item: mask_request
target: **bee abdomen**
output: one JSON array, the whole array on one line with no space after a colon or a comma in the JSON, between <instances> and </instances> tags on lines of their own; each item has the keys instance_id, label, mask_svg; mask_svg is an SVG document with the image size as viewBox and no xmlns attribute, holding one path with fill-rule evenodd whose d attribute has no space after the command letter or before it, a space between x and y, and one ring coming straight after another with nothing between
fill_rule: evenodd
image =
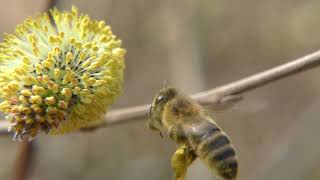
<instances>
[{"instance_id":1,"label":"bee abdomen","mask_svg":"<svg viewBox=\"0 0 320 180\"><path fill-rule=\"evenodd\" d=\"M197 152L198 156L202 158L208 165L209 167L215 171L219 175L228 180L232 180L236 178L237 173L238 169L238 162L237 160L235 151L230 142L228 138L223 132L219 131L219 132L214 133L210 136L205 139L199 144L197 148Z\"/></svg>"}]
</instances>

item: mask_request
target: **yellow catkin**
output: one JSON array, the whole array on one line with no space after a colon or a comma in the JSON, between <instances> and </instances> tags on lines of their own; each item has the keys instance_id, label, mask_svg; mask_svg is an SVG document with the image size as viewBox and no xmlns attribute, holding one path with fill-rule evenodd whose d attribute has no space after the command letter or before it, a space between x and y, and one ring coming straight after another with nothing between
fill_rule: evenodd
<instances>
[{"instance_id":1,"label":"yellow catkin","mask_svg":"<svg viewBox=\"0 0 320 180\"><path fill-rule=\"evenodd\" d=\"M124 57L125 51L121 46L121 41L112 33L111 28L102 21L93 20L87 15L81 14L75 6L70 12L61 12L55 8L50 11L54 22L54 26L47 13L28 18L21 24L16 27L15 34L5 34L0 47L0 68L4 70L0 72L0 97L2 101L0 105L0 111L6 114L8 121L12 123L9 129L15 133L14 137L18 139L24 137L32 138L40 132L59 134L74 131L81 128L93 126L101 122L104 114L115 98L121 91L124 67Z\"/></svg>"}]
</instances>

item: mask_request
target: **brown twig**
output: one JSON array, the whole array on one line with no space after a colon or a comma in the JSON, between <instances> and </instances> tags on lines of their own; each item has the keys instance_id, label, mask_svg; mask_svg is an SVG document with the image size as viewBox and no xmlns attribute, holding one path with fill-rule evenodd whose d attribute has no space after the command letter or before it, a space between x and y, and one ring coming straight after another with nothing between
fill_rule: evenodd
<instances>
[{"instance_id":1,"label":"brown twig","mask_svg":"<svg viewBox=\"0 0 320 180\"><path fill-rule=\"evenodd\" d=\"M21 142L20 143L18 149L18 155L13 168L13 175L12 179L15 180L27 180L28 178L32 173L32 167L36 148L34 144L37 142L33 141L30 141L26 139ZM3 133L8 132L9 123L7 122L1 122L0 125L0 134L5 134ZM55 6L57 2L56 0L47 0L47 5L44 9L45 11L49 11L49 9Z\"/></svg>"},{"instance_id":2,"label":"brown twig","mask_svg":"<svg viewBox=\"0 0 320 180\"><path fill-rule=\"evenodd\" d=\"M253 75L231 83L218 87L211 90L202 92L193 95L191 96L202 104L218 105L239 100L241 94L265 85L280 79L317 67L320 63L320 50L305 56L262 72ZM118 124L122 123L131 122L135 120L147 118L148 113L150 105L144 105L133 107L120 109L112 111L107 114L103 123L96 128L107 126L113 124Z\"/></svg>"},{"instance_id":3,"label":"brown twig","mask_svg":"<svg viewBox=\"0 0 320 180\"><path fill-rule=\"evenodd\" d=\"M273 68L251 76L211 90L199 93L192 96L200 101L205 101L209 97L216 97L219 99L226 96L244 93L256 88L263 86L269 83L304 71L317 67L320 63L320 51L316 51L316 52L309 54L305 56L289 62L282 65L277 66Z\"/></svg>"},{"instance_id":4,"label":"brown twig","mask_svg":"<svg viewBox=\"0 0 320 180\"><path fill-rule=\"evenodd\" d=\"M14 165L13 174L13 180L26 180L31 173L30 173L32 168L32 164L34 153L35 148L34 147L34 141L30 141L26 140L21 142L20 142L18 150L18 155Z\"/></svg>"},{"instance_id":5,"label":"brown twig","mask_svg":"<svg viewBox=\"0 0 320 180\"><path fill-rule=\"evenodd\" d=\"M219 105L219 104L231 101L238 100L241 94L265 85L280 79L317 67L320 63L320 50L305 56L262 72L222 86L207 91L201 92L191 96L198 101L203 104ZM96 127L90 129L95 129L115 124L120 124L130 122L141 119L147 118L150 105L146 104L148 105L144 105L126 108L110 111L105 117L103 122ZM7 129L7 124L0 124L0 132Z\"/></svg>"},{"instance_id":6,"label":"brown twig","mask_svg":"<svg viewBox=\"0 0 320 180\"><path fill-rule=\"evenodd\" d=\"M5 121L0 121L0 135L8 135L9 133L8 132L8 128L10 124L9 122Z\"/></svg>"}]
</instances>

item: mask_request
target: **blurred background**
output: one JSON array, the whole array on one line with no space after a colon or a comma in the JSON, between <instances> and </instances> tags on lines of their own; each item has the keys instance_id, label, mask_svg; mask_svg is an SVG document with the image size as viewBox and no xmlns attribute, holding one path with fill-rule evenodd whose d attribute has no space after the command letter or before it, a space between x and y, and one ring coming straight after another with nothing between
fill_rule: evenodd
<instances>
[{"instance_id":1,"label":"blurred background","mask_svg":"<svg viewBox=\"0 0 320 180\"><path fill-rule=\"evenodd\" d=\"M320 17L319 13L320 1L314 0L296 1L290 0L244 0L240 1L224 0L161 0L64 0L59 1L37 0L1 0L3 5L0 9L0 32L13 32L15 25L22 22L25 17L45 11L52 2L61 10L69 10L74 4L84 13L88 14L93 18L103 20L110 24L115 34L123 40L123 45L127 49L126 62L126 73L123 93L113 108L127 107L151 102L154 94L161 88L165 79L174 86L189 94L209 89L227 83L272 67L320 49ZM239 180L318 180L320 176L320 143L318 142L320 121L320 99L319 68L271 84L246 94L245 99L233 109L225 113L217 121L228 134L237 150L240 162ZM34 180L130 180L169 180L174 178L170 165L170 158L176 147L174 143L167 139L163 139L146 128L146 118L140 121L104 128L91 133L75 133L62 136L39 136L37 142L34 169L29 179ZM17 154L18 143L13 141L7 136L0 136L0 179L12 179L12 174L16 172L12 167ZM196 161L189 169L187 180L210 180L215 179L211 173L200 161Z\"/></svg>"}]
</instances>

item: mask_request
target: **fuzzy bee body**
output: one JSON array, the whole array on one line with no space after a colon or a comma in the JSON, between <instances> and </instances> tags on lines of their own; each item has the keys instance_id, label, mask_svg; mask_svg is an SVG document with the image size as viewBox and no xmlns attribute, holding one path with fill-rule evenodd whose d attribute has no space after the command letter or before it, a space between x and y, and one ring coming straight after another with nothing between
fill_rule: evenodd
<instances>
[{"instance_id":1,"label":"fuzzy bee body","mask_svg":"<svg viewBox=\"0 0 320 180\"><path fill-rule=\"evenodd\" d=\"M216 125L207 120L202 120L197 125L193 125L194 133L190 133L188 140L190 147L194 150L196 155L202 159L207 165L219 175L224 178L229 180L230 179L235 179L237 174L238 164L234 148L231 144L229 139L223 131Z\"/></svg>"},{"instance_id":2,"label":"fuzzy bee body","mask_svg":"<svg viewBox=\"0 0 320 180\"><path fill-rule=\"evenodd\" d=\"M161 132L165 131L170 137L174 141L179 145L189 147L192 153L193 153L198 157L212 170L221 177L227 180L232 180L236 179L238 168L238 163L235 151L229 139L219 126L216 124L206 112L201 105L189 98L181 94L173 88L164 88L156 97L150 110L150 119L149 126L153 129Z\"/></svg>"}]
</instances>

